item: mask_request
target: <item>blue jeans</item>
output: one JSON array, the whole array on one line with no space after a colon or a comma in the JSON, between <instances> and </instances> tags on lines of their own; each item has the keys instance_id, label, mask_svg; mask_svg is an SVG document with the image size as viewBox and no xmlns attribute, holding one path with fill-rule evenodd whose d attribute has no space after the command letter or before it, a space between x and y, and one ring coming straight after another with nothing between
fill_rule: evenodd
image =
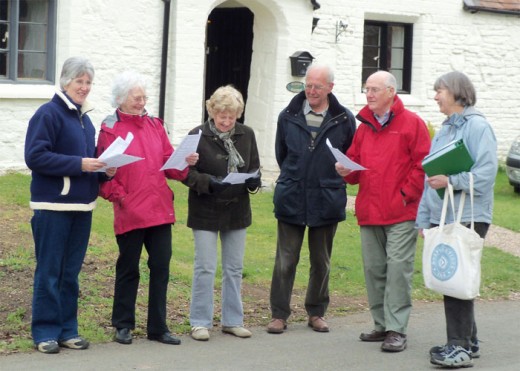
<instances>
[{"instance_id":1,"label":"blue jeans","mask_svg":"<svg viewBox=\"0 0 520 371\"><path fill-rule=\"evenodd\" d=\"M78 279L88 244L91 227L92 212L64 211L35 210L31 220L31 224L35 246L36 266L34 281L32 311L32 334L34 343L37 344L43 341L54 340L65 341L78 336L78 326L77 317L79 286Z\"/></svg>"},{"instance_id":2,"label":"blue jeans","mask_svg":"<svg viewBox=\"0 0 520 371\"><path fill-rule=\"evenodd\" d=\"M195 245L195 256L192 289L192 298L190 308L190 323L192 327L202 327L211 328L213 324L213 296L214 282L217 265L217 245L218 231L193 230ZM246 228L242 229L220 232L222 256L222 326L230 327L243 326L243 309L241 297L241 291L243 260L245 248Z\"/></svg>"}]
</instances>

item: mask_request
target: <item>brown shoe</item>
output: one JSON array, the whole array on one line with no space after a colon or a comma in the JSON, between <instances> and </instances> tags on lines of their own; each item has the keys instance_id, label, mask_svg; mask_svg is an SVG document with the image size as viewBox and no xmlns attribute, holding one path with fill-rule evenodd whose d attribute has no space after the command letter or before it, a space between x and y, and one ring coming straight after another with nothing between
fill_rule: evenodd
<instances>
[{"instance_id":1,"label":"brown shoe","mask_svg":"<svg viewBox=\"0 0 520 371\"><path fill-rule=\"evenodd\" d=\"M386 331L381 331L373 330L369 333L361 333L359 337L361 341L370 342L375 342L384 341L386 337Z\"/></svg>"},{"instance_id":2,"label":"brown shoe","mask_svg":"<svg viewBox=\"0 0 520 371\"><path fill-rule=\"evenodd\" d=\"M284 331L287 327L287 323L286 321L281 319L273 318L270 322L267 327L267 332L273 334L280 334L284 332Z\"/></svg>"},{"instance_id":3,"label":"brown shoe","mask_svg":"<svg viewBox=\"0 0 520 371\"><path fill-rule=\"evenodd\" d=\"M393 352L400 352L406 349L407 343L406 335L393 331L388 331L385 339L381 347L382 351Z\"/></svg>"},{"instance_id":4,"label":"brown shoe","mask_svg":"<svg viewBox=\"0 0 520 371\"><path fill-rule=\"evenodd\" d=\"M329 328L323 317L317 316L310 316L308 321L308 325L310 328L311 326L314 331L321 332L329 332Z\"/></svg>"}]
</instances>

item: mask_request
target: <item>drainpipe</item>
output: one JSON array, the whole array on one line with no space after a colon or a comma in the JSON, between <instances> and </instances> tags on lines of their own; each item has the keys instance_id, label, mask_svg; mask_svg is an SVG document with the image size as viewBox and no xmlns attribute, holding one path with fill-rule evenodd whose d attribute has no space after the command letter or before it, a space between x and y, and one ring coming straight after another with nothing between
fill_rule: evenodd
<instances>
[{"instance_id":1,"label":"drainpipe","mask_svg":"<svg viewBox=\"0 0 520 371\"><path fill-rule=\"evenodd\" d=\"M315 10L320 9L321 5L315 0L312 0L310 1L313 6L313 10Z\"/></svg>"},{"instance_id":2,"label":"drainpipe","mask_svg":"<svg viewBox=\"0 0 520 371\"><path fill-rule=\"evenodd\" d=\"M162 0L164 3L163 31L162 46L161 65L160 80L159 103L159 109L158 116L164 120L165 106L165 100L167 76L168 45L169 43L169 30L170 8L171 0Z\"/></svg>"}]
</instances>

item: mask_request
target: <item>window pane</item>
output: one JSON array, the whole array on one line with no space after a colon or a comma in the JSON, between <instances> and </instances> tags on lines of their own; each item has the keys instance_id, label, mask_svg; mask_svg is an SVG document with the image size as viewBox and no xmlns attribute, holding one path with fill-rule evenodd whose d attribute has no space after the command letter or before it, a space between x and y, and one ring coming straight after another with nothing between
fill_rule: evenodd
<instances>
[{"instance_id":1,"label":"window pane","mask_svg":"<svg viewBox=\"0 0 520 371\"><path fill-rule=\"evenodd\" d=\"M3 22L7 22L9 19L9 2L6 0L0 0L0 23Z\"/></svg>"},{"instance_id":2,"label":"window pane","mask_svg":"<svg viewBox=\"0 0 520 371\"><path fill-rule=\"evenodd\" d=\"M400 26L392 26L390 27L390 31L391 43L392 47L404 47L405 33L404 27Z\"/></svg>"},{"instance_id":3,"label":"window pane","mask_svg":"<svg viewBox=\"0 0 520 371\"><path fill-rule=\"evenodd\" d=\"M366 67L373 67L378 68L380 64L379 48L377 47L365 47L363 53L363 66Z\"/></svg>"},{"instance_id":4,"label":"window pane","mask_svg":"<svg viewBox=\"0 0 520 371\"><path fill-rule=\"evenodd\" d=\"M23 79L27 78L41 80L45 79L46 65L46 57L45 53L20 52L18 55L18 78Z\"/></svg>"},{"instance_id":5,"label":"window pane","mask_svg":"<svg viewBox=\"0 0 520 371\"><path fill-rule=\"evenodd\" d=\"M364 45L367 46L369 45L374 46L380 46L381 27L372 25L366 25L364 28Z\"/></svg>"},{"instance_id":6,"label":"window pane","mask_svg":"<svg viewBox=\"0 0 520 371\"><path fill-rule=\"evenodd\" d=\"M404 49L396 48L392 48L391 51L391 58L389 66L392 69L396 68L401 69L404 67Z\"/></svg>"},{"instance_id":7,"label":"window pane","mask_svg":"<svg viewBox=\"0 0 520 371\"><path fill-rule=\"evenodd\" d=\"M18 51L17 56L17 77L20 79L34 79L41 80L45 79L47 67L46 63L47 59L47 48L48 26L47 22L48 16L48 1L25 1L20 3Z\"/></svg>"},{"instance_id":8,"label":"window pane","mask_svg":"<svg viewBox=\"0 0 520 371\"><path fill-rule=\"evenodd\" d=\"M20 1L20 8L19 19L20 23L26 22L47 23L48 15L48 0L42 1Z\"/></svg>"},{"instance_id":9,"label":"window pane","mask_svg":"<svg viewBox=\"0 0 520 371\"><path fill-rule=\"evenodd\" d=\"M35 24L20 24L19 31L19 38L18 47L20 51L26 51L30 50L35 51L46 51L47 25Z\"/></svg>"}]
</instances>

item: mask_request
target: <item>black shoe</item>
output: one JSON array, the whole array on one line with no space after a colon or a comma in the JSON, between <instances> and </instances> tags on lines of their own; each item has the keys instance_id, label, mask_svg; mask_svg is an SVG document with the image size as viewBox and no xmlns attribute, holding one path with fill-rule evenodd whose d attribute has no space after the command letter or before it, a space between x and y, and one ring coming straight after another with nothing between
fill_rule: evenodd
<instances>
[{"instance_id":1,"label":"black shoe","mask_svg":"<svg viewBox=\"0 0 520 371\"><path fill-rule=\"evenodd\" d=\"M132 342L132 337L131 330L128 328L117 328L116 331L114 339L117 342L121 344L131 344Z\"/></svg>"},{"instance_id":2,"label":"black shoe","mask_svg":"<svg viewBox=\"0 0 520 371\"><path fill-rule=\"evenodd\" d=\"M158 341L165 344L176 345L182 344L180 339L173 336L172 336L170 332L166 332L166 333L158 335L154 334L148 334L147 337L149 340Z\"/></svg>"}]
</instances>

